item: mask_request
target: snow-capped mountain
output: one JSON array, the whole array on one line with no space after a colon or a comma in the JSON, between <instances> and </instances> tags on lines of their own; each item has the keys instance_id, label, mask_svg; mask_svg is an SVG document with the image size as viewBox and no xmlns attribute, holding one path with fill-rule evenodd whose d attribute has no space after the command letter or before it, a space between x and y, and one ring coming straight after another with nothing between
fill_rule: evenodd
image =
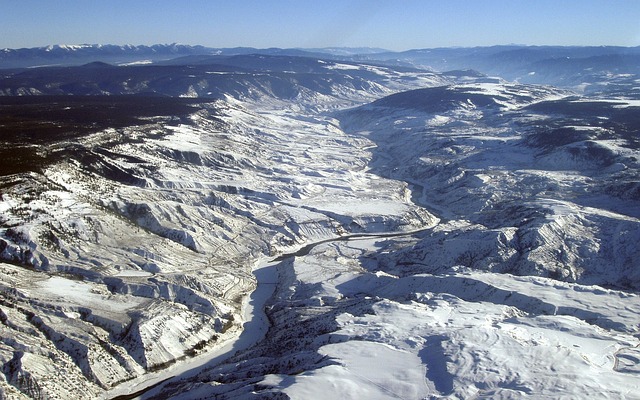
<instances>
[{"instance_id":1,"label":"snow-capped mountain","mask_svg":"<svg viewBox=\"0 0 640 400\"><path fill-rule=\"evenodd\" d=\"M53 45L35 48L11 49L0 49L0 69L52 66L76 66L98 61L113 64L145 64L170 60L183 57L222 55L226 56L243 55L261 55L311 57L343 61L376 63L389 66L419 68L442 72L464 69L474 69L490 75L524 83L549 84L589 89L590 85L609 80L615 76L623 77L627 74L639 74L640 47L595 46L591 47L565 46L532 46L516 45L464 48L447 48L419 49L396 52L373 48L256 49L247 47L229 48L215 48L175 44L160 44L148 46L83 44L79 45ZM178 61L181 66L192 61Z\"/></svg>"},{"instance_id":2,"label":"snow-capped mountain","mask_svg":"<svg viewBox=\"0 0 640 400\"><path fill-rule=\"evenodd\" d=\"M158 64L119 66L96 62L78 66L5 71L0 78L0 250L1 394L10 398L110 398L137 393L144 398L425 398L633 398L639 391L638 314L640 310L640 236L637 76L598 75L600 89L586 97L584 88L544 86L510 82L467 64L444 74L390 63L292 55L272 49L271 54L192 54ZM84 51L80 48L51 48L61 52Z\"/></svg>"},{"instance_id":3,"label":"snow-capped mountain","mask_svg":"<svg viewBox=\"0 0 640 400\"><path fill-rule=\"evenodd\" d=\"M42 47L13 49L0 49L0 69L27 68L53 66L76 66L96 62L101 62L120 65L130 64L134 65L156 63L183 57L219 55L255 55L306 56L325 57L341 59L349 59L358 54L368 54L385 52L381 49L357 48L296 49L285 49L275 48L259 49L248 47L224 48L216 48L178 44L137 45L114 45L90 44L68 45L51 45Z\"/></svg>"},{"instance_id":4,"label":"snow-capped mountain","mask_svg":"<svg viewBox=\"0 0 640 400\"><path fill-rule=\"evenodd\" d=\"M79 65L95 61L99 61L111 63L125 63L145 61L157 61L195 54L213 54L216 50L200 46L173 44L161 44L148 46L142 45L107 45L93 44L71 45L51 45L43 47L14 49L0 49L0 68L20 68L57 65L58 66Z\"/></svg>"}]
</instances>

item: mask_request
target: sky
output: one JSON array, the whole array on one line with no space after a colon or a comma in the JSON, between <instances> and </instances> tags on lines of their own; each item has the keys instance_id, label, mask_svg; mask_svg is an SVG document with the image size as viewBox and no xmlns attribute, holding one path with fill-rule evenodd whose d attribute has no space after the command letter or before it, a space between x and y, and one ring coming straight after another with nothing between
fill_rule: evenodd
<instances>
[{"instance_id":1,"label":"sky","mask_svg":"<svg viewBox=\"0 0 640 400\"><path fill-rule=\"evenodd\" d=\"M243 46L261 48L374 47L392 50L461 46L466 47L505 44L548 45L607 45L640 46L640 0L378 0L225 0L0 0L0 48L38 47L53 44L124 44L143 45L177 43L223 48Z\"/></svg>"}]
</instances>

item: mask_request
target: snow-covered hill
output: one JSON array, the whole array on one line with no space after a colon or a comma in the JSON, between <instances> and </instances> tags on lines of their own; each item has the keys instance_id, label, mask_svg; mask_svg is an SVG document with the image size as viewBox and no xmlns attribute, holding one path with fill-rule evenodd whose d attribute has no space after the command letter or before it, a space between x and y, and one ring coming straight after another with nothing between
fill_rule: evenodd
<instances>
[{"instance_id":1,"label":"snow-covered hill","mask_svg":"<svg viewBox=\"0 0 640 400\"><path fill-rule=\"evenodd\" d=\"M252 97L230 92L224 100L190 100L136 97L68 98L62 97L4 98L6 130L2 139L16 151L30 150L38 164L7 165L14 169L2 177L1 238L4 340L0 353L5 367L2 388L7 395L20 392L30 397L93 397L116 384L164 367L237 336L243 324L241 309L244 299L256 285L250 270L261 257L274 256L309 242L336 237L344 233L412 229L432 222L432 215L409 202L404 183L380 179L366 170L369 141L344 134L330 117L311 117L306 110L332 108L392 90L372 80L363 87L335 84L318 93L319 85L291 86L299 89L295 103L265 87L252 87ZM413 72L410 77L426 82L442 78ZM113 128L87 123L92 118L111 122ZM10 133L26 125L33 128L17 138ZM249 86L235 76L228 78L230 85ZM385 70L374 71L382 80L391 81ZM366 66L349 67L349 71L368 73ZM45 119L63 129L51 130ZM22 115L22 122L15 122L10 115ZM68 372L54 380L62 367ZM172 100L175 113L166 112Z\"/></svg>"},{"instance_id":2,"label":"snow-covered hill","mask_svg":"<svg viewBox=\"0 0 640 400\"><path fill-rule=\"evenodd\" d=\"M272 324L264 342L220 365L204 369L198 376L177 378L143 398L217 396L221 398L324 398L328 393L339 398L607 398L638 398L638 379L638 286L640 225L637 194L638 156L634 102L584 100L555 88L506 84L469 83L398 93L357 108L335 114L345 132L373 142L369 167L376 175L409 183L414 201L440 218L440 223L410 235L361 238L324 243L285 259L277 266L281 282L267 312Z\"/></svg>"},{"instance_id":3,"label":"snow-covered hill","mask_svg":"<svg viewBox=\"0 0 640 400\"><path fill-rule=\"evenodd\" d=\"M541 275L563 280L623 288L640 289L640 272L637 268L640 208L637 202L638 170L637 108L635 102L586 100L567 96L566 92L549 88L502 84L480 84L426 89L393 95L342 115L343 126L353 132L364 134L378 144L374 157L374 170L384 176L407 181L415 185L417 202L445 211L458 234L448 238L446 230L423 239L422 243L407 251L407 258L427 263L436 270L445 270L456 265L526 275Z\"/></svg>"},{"instance_id":4,"label":"snow-covered hill","mask_svg":"<svg viewBox=\"0 0 640 400\"><path fill-rule=\"evenodd\" d=\"M48 97L0 97L0 140L4 142L0 191L0 325L0 389L6 398L107 398L143 390L143 398L515 398L637 398L639 366L640 210L638 202L638 104L633 99L634 83L611 77L622 96L585 97L567 89L511 83L467 69L441 74L409 68L283 55L198 56L161 65L119 67L102 64L12 72L0 79L2 94L44 94ZM265 309L243 313L256 286L269 287ZM246 318L253 318L249 337L237 340Z\"/></svg>"}]
</instances>

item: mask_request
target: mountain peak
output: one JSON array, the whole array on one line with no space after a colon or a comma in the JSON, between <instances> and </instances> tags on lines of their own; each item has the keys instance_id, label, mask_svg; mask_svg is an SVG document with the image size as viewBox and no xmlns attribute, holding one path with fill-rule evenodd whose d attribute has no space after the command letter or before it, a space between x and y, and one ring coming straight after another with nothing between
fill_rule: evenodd
<instances>
[{"instance_id":1,"label":"mountain peak","mask_svg":"<svg viewBox=\"0 0 640 400\"><path fill-rule=\"evenodd\" d=\"M0 52L0 68L21 68L48 65L61 65L65 66L82 65L97 61L115 64L128 63L144 60L158 61L178 57L191 55L212 54L214 50L201 46L193 46L174 43L169 44L143 45L126 44L122 45L100 44L55 44L42 47L15 49L5 49Z\"/></svg>"}]
</instances>

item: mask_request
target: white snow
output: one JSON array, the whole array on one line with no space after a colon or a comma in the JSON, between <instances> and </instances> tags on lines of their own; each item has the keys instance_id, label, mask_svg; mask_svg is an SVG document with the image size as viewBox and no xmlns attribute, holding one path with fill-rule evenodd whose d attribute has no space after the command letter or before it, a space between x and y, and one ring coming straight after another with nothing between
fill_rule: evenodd
<instances>
[{"instance_id":1,"label":"white snow","mask_svg":"<svg viewBox=\"0 0 640 400\"><path fill-rule=\"evenodd\" d=\"M613 98L603 99L599 98L595 99L587 98L582 99L578 99L571 102L592 102L609 103L613 104L613 108L621 108L636 107L640 107L640 100L629 99L621 98Z\"/></svg>"},{"instance_id":2,"label":"white snow","mask_svg":"<svg viewBox=\"0 0 640 400\"><path fill-rule=\"evenodd\" d=\"M131 62L123 63L122 63L118 65L125 66L131 66L144 65L148 65L153 63L153 61L148 59L144 59L146 60L139 60Z\"/></svg>"},{"instance_id":3,"label":"white snow","mask_svg":"<svg viewBox=\"0 0 640 400\"><path fill-rule=\"evenodd\" d=\"M104 178L66 160L48 167L43 177L4 195L0 211L15 229L4 250L7 257L26 256L39 272L1 264L0 285L15 296L16 307L3 306L3 345L0 356L7 370L15 354L24 353L21 370L47 383L59 362L68 367L65 377L82 382L72 393L78 397L93 397L105 387L104 398L135 392L167 380L142 397L209 398L226 389L239 398L283 392L293 398L632 398L640 392L637 373L640 296L622 285L638 283L638 217L627 211L637 205L623 197L611 202L607 193L591 194L609 171L631 178L639 156L620 139L597 142L616 162L605 171L556 151L544 155L524 144L519 122L538 118L519 114L522 107L539 101L564 98L567 92L546 87L482 83L451 86L452 90L498 97L499 106L487 111L470 103L435 114L401 110L363 117L352 113L337 121L331 113L407 87L448 83L444 77L419 72L402 74L380 67L339 63L322 65L347 72L357 69L373 71L382 78L366 90L340 86L331 95L302 90L295 101L284 101L259 91L249 99L215 100L191 119L193 124L171 124L105 131L80 140L89 148L107 147L114 155L102 159L135 179L135 184ZM567 125L582 132L598 129L572 121ZM617 104L636 107L636 101L610 99ZM195 97L199 89L191 85L183 94ZM266 261L299 250L281 262Z\"/></svg>"},{"instance_id":4,"label":"white snow","mask_svg":"<svg viewBox=\"0 0 640 400\"><path fill-rule=\"evenodd\" d=\"M367 251L375 251L380 245L380 239L339 242L319 246L309 255L295 259L295 292L304 287L314 288L313 292L298 292L295 298L340 298L353 296L353 290L381 300L373 306L373 312L359 317L346 313L336 317L341 329L331 335L341 342L322 346L318 351L334 360L331 365L297 375L267 375L261 384L280 389L292 398L320 398L328 394L342 398L433 398L437 397L470 398L474 396L517 398L521 397L554 398L565 396L588 397L595 392L610 398L630 396L640 390L640 384L615 370L618 350L637 346L637 314L640 310L640 297L622 292L559 282L543 278L514 276L469 271L444 277L417 275L399 279L386 274L370 274L362 270L355 256ZM598 327L582 319L593 319L587 314L600 316ZM630 332L617 331L621 325L628 327ZM408 298L413 301L390 300ZM462 300L459 296L475 300Z\"/></svg>"},{"instance_id":5,"label":"white snow","mask_svg":"<svg viewBox=\"0 0 640 400\"><path fill-rule=\"evenodd\" d=\"M358 70L362 69L362 66L356 65L347 64L339 63L330 63L332 64L327 64L323 67L329 69L350 70Z\"/></svg>"},{"instance_id":6,"label":"white snow","mask_svg":"<svg viewBox=\"0 0 640 400\"><path fill-rule=\"evenodd\" d=\"M122 395L134 393L146 388L155 387L144 396L149 397L162 392L165 385L178 381L192 379L203 370L214 366L223 362L237 352L243 350L260 341L268 331L269 322L264 312L264 307L274 291L278 276L274 263L262 260L257 265L253 272L257 279L257 287L250 295L244 298L242 306L242 319L243 323L241 332L227 335L224 340L217 342L215 346L207 351L180 363L171 366L158 372L145 374L141 377L124 383L105 393L102 398L107 399ZM193 398L193 392L185 398Z\"/></svg>"},{"instance_id":7,"label":"white snow","mask_svg":"<svg viewBox=\"0 0 640 400\"><path fill-rule=\"evenodd\" d=\"M386 344L362 341L325 345L319 350L322 354L339 360L339 365L333 365L292 377L272 375L267 377L261 383L266 385L283 387L283 392L293 399L315 399L324 398L329 394L335 398L388 399L414 399L425 398L432 392L425 379L426 369L419 357L412 353L394 348Z\"/></svg>"}]
</instances>

